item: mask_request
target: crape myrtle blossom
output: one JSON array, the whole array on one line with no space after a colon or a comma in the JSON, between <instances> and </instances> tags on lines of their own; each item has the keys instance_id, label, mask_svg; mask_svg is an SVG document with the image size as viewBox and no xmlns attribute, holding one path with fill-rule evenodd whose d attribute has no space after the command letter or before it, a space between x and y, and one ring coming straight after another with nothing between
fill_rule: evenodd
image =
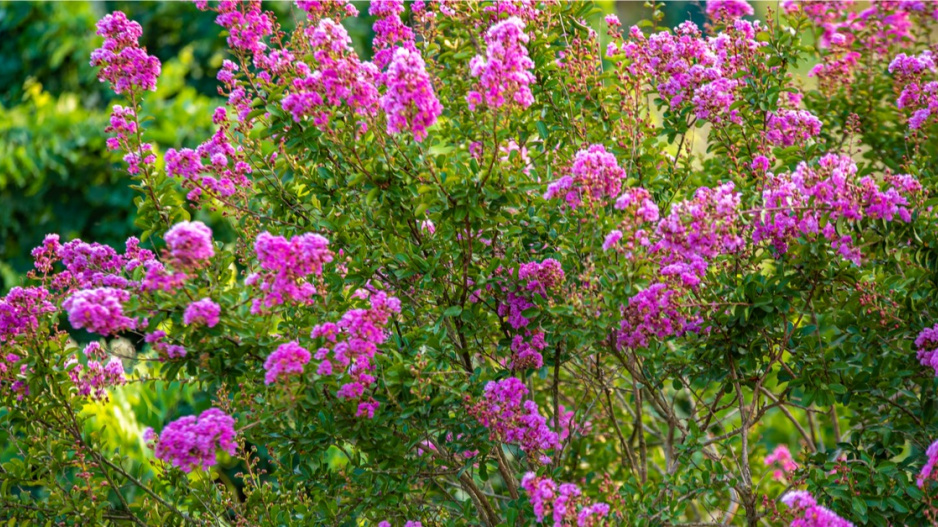
<instances>
[{"instance_id":1,"label":"crape myrtle blossom","mask_svg":"<svg viewBox=\"0 0 938 527\"><path fill-rule=\"evenodd\" d=\"M357 17L359 13L358 9L347 0L296 0L295 5L300 9L306 13L310 21L317 22L323 18L330 18L338 20L348 17Z\"/></svg>"},{"instance_id":2,"label":"crape myrtle blossom","mask_svg":"<svg viewBox=\"0 0 938 527\"><path fill-rule=\"evenodd\" d=\"M299 61L295 65L297 76L282 101L282 108L291 114L296 122L301 122L305 116L311 117L313 124L322 130L326 130L330 119L343 105L348 106L352 113L362 118L376 115L379 96L375 82L380 72L373 63L361 62L351 46L351 39L344 27L329 19L322 19L316 27L307 28L305 34L311 44L314 62L311 66ZM367 129L366 121L360 119L359 126L361 130Z\"/></svg>"},{"instance_id":3,"label":"crape myrtle blossom","mask_svg":"<svg viewBox=\"0 0 938 527\"><path fill-rule=\"evenodd\" d=\"M398 47L394 52L385 76L386 91L379 101L381 108L387 113L387 130L389 134L408 131L412 133L416 141L420 142L426 137L428 128L434 124L442 111L442 107L435 95L432 83L426 71L424 62L417 51Z\"/></svg>"},{"instance_id":4,"label":"crape myrtle blossom","mask_svg":"<svg viewBox=\"0 0 938 527\"><path fill-rule=\"evenodd\" d=\"M786 445L778 445L764 460L764 465L769 466L776 463L781 469L773 471L773 479L779 481L785 478L786 474L790 474L798 468L797 464L793 459L791 453Z\"/></svg>"},{"instance_id":5,"label":"crape myrtle blossom","mask_svg":"<svg viewBox=\"0 0 938 527\"><path fill-rule=\"evenodd\" d=\"M917 484L919 488L924 488L926 482L938 478L938 472L935 472L935 467L938 462L938 441L934 441L928 448L926 452L927 460L926 464L924 465L917 478Z\"/></svg>"},{"instance_id":6,"label":"crape myrtle blossom","mask_svg":"<svg viewBox=\"0 0 938 527\"><path fill-rule=\"evenodd\" d=\"M183 316L183 323L187 325L199 324L203 324L210 328L214 327L219 322L220 306L209 298L205 298L189 304L186 309Z\"/></svg>"},{"instance_id":7,"label":"crape myrtle blossom","mask_svg":"<svg viewBox=\"0 0 938 527\"><path fill-rule=\"evenodd\" d=\"M316 360L320 361L316 373L322 376L335 376L344 379L346 375L349 380L340 387L336 395L342 399L359 401L356 416L372 418L379 403L372 399L364 400L364 392L375 383L375 359L379 347L387 340L388 334L387 326L393 315L401 312L401 303L396 297L388 296L384 291L370 292L365 289L359 289L353 296L358 299L370 301L368 309L357 308L348 310L337 323L327 322L315 326L311 333L311 338L320 340L322 346L315 353Z\"/></svg>"},{"instance_id":8,"label":"crape myrtle blossom","mask_svg":"<svg viewBox=\"0 0 938 527\"><path fill-rule=\"evenodd\" d=\"M560 447L559 436L548 427L546 418L539 413L538 405L532 400L523 401L524 397L528 394L528 390L520 380L514 377L509 377L500 381L492 381L486 384L483 396L469 407L469 412L484 426L489 429L493 440L517 445L525 452L533 458L545 464L551 461L546 452Z\"/></svg>"},{"instance_id":9,"label":"crape myrtle blossom","mask_svg":"<svg viewBox=\"0 0 938 527\"><path fill-rule=\"evenodd\" d=\"M106 364L99 362L107 356L98 342L93 342L86 346L83 351L88 360L85 365L80 364L77 357L73 356L65 363L65 367L80 396L86 396L96 400L107 400L107 387L125 384L126 380L124 369L120 358L112 356Z\"/></svg>"},{"instance_id":10,"label":"crape myrtle blossom","mask_svg":"<svg viewBox=\"0 0 938 527\"><path fill-rule=\"evenodd\" d=\"M144 341L150 344L153 349L160 355L161 361L164 357L172 359L186 357L187 351L184 346L177 344L173 344L167 341L167 335L165 331L161 330L156 330L145 334Z\"/></svg>"},{"instance_id":11,"label":"crape myrtle blossom","mask_svg":"<svg viewBox=\"0 0 938 527\"><path fill-rule=\"evenodd\" d=\"M478 89L471 91L465 96L471 111L484 104L491 108L500 108L506 105L516 105L525 109L535 101L530 87L536 80L531 70L535 64L529 57L525 44L530 40L525 30L525 22L514 15L506 20L496 23L485 33L486 53L485 57L478 55L471 60L469 65L471 75L479 79Z\"/></svg>"},{"instance_id":12,"label":"crape myrtle blossom","mask_svg":"<svg viewBox=\"0 0 938 527\"><path fill-rule=\"evenodd\" d=\"M142 34L142 27L136 22L128 19L123 12L116 11L103 17L97 24L97 34L105 39L101 47L91 53L91 66L100 68L97 78L102 82L108 81L115 93L120 94L137 89L155 91L157 79L161 71L161 64L157 58L146 53L146 49L139 46L138 40Z\"/></svg>"},{"instance_id":13,"label":"crape myrtle blossom","mask_svg":"<svg viewBox=\"0 0 938 527\"><path fill-rule=\"evenodd\" d=\"M606 150L604 146L599 144L593 144L588 149L578 151L569 170L569 174L550 184L544 196L547 200L559 198L563 199L570 208L575 208L585 201L589 204L596 202L602 205L602 199L615 197L620 192L622 180L626 177L625 172L618 164L614 155Z\"/></svg>"},{"instance_id":14,"label":"crape myrtle blossom","mask_svg":"<svg viewBox=\"0 0 938 527\"><path fill-rule=\"evenodd\" d=\"M859 265L861 258L860 250L854 246L852 236L838 234L834 224L840 220L856 223L866 217L891 221L897 217L904 222L911 222L910 199L921 192L921 186L915 178L907 175L887 175L884 180L892 186L884 191L869 175L857 180L857 166L849 156L828 153L820 159L816 167L802 161L793 172L777 175L769 174L763 193L763 209L756 218L753 236L755 242L769 241L779 255L786 254L790 242L801 236L812 238L823 237L846 259Z\"/></svg>"},{"instance_id":15,"label":"crape myrtle blossom","mask_svg":"<svg viewBox=\"0 0 938 527\"><path fill-rule=\"evenodd\" d=\"M393 59L400 49L417 54L414 42L413 30L402 22L400 15L405 11L404 0L373 0L369 5L369 14L378 18L373 25L375 36L372 43L374 54L373 63L379 70L383 70Z\"/></svg>"},{"instance_id":16,"label":"crape myrtle blossom","mask_svg":"<svg viewBox=\"0 0 938 527\"><path fill-rule=\"evenodd\" d=\"M51 295L45 287L13 287L4 297L0 298L0 344L12 341L20 336L34 334L38 331L42 319L45 315L56 312L57 308L51 301Z\"/></svg>"},{"instance_id":17,"label":"crape myrtle blossom","mask_svg":"<svg viewBox=\"0 0 938 527\"><path fill-rule=\"evenodd\" d=\"M809 139L816 137L820 134L822 124L818 118L806 110L799 110L781 109L776 112L770 113L767 122L766 139L774 145L786 147L798 144L803 144Z\"/></svg>"},{"instance_id":18,"label":"crape myrtle blossom","mask_svg":"<svg viewBox=\"0 0 938 527\"><path fill-rule=\"evenodd\" d=\"M614 208L625 213L617 228L609 233L606 237L603 244L603 250L610 250L614 248L628 259L633 259L636 251L640 248L648 249L651 245L651 236L654 232L650 224L647 228L644 224L659 222L659 210L648 191L640 187L625 190L616 200ZM624 236L625 242L620 247L619 242Z\"/></svg>"},{"instance_id":19,"label":"crape myrtle blossom","mask_svg":"<svg viewBox=\"0 0 938 527\"><path fill-rule=\"evenodd\" d=\"M896 104L899 109L904 110L909 114L909 129L916 130L934 121L938 115L938 81L932 81L926 82L925 75L934 73L936 67L935 59L931 50L926 50L916 56L908 56L904 53L898 54L889 65L889 70L896 78L896 84L902 88Z\"/></svg>"},{"instance_id":20,"label":"crape myrtle blossom","mask_svg":"<svg viewBox=\"0 0 938 527\"><path fill-rule=\"evenodd\" d=\"M920 332L915 340L915 345L917 349L917 357L922 366L931 367L934 371L936 376L938 376L938 324L930 328L926 328Z\"/></svg>"},{"instance_id":21,"label":"crape myrtle blossom","mask_svg":"<svg viewBox=\"0 0 938 527\"><path fill-rule=\"evenodd\" d=\"M316 292L315 286L306 279L311 276L322 277L324 264L331 262L334 254L328 249L328 240L320 235L311 233L295 236L288 240L282 236L275 236L263 231L258 236L255 243L255 249L260 270L248 276L244 284L257 287L261 293L261 297L253 300L251 312L257 314L266 309L289 302L300 303L310 303Z\"/></svg>"},{"instance_id":22,"label":"crape myrtle blossom","mask_svg":"<svg viewBox=\"0 0 938 527\"><path fill-rule=\"evenodd\" d=\"M270 354L265 362L264 367L266 372L265 379L265 384L270 385L292 375L299 375L303 373L303 366L310 361L310 353L297 342L293 341L280 345L274 352Z\"/></svg>"},{"instance_id":23,"label":"crape myrtle blossom","mask_svg":"<svg viewBox=\"0 0 938 527\"><path fill-rule=\"evenodd\" d=\"M201 264L214 257L214 248L212 244L212 230L200 221L192 222L184 221L174 225L164 236L170 254L175 261L184 267L191 267Z\"/></svg>"},{"instance_id":24,"label":"crape myrtle blossom","mask_svg":"<svg viewBox=\"0 0 938 527\"><path fill-rule=\"evenodd\" d=\"M706 12L708 16L714 19L734 19L743 16L750 16L754 14L754 10L750 4L744 0L707 0L706 5Z\"/></svg>"},{"instance_id":25,"label":"crape myrtle blossom","mask_svg":"<svg viewBox=\"0 0 938 527\"><path fill-rule=\"evenodd\" d=\"M158 437L150 427L144 431L144 440L153 445L156 458L169 463L187 473L198 469L209 468L217 464L217 451L221 450L233 456L237 452L236 433L234 428L235 420L220 409L211 408L196 416L186 416L172 422L165 427Z\"/></svg>"},{"instance_id":26,"label":"crape myrtle blossom","mask_svg":"<svg viewBox=\"0 0 938 527\"><path fill-rule=\"evenodd\" d=\"M559 484L547 476L539 477L533 472L527 472L522 479L521 486L527 493L538 523L546 520L555 527L575 526L580 527L590 527L603 524L601 520L609 514L610 508L608 504L601 502L593 503L583 495L582 491L577 485L570 483L563 483Z\"/></svg>"},{"instance_id":27,"label":"crape myrtle blossom","mask_svg":"<svg viewBox=\"0 0 938 527\"><path fill-rule=\"evenodd\" d=\"M226 134L228 128L223 119L219 119L221 126L213 135L194 150L186 147L180 150L168 149L165 156L167 176L181 178L183 187L191 189L186 198L195 202L199 201L203 191L221 197L229 197L235 194L239 187L249 188L253 183L249 177L253 170L246 161L242 148L231 145Z\"/></svg>"},{"instance_id":28,"label":"crape myrtle blossom","mask_svg":"<svg viewBox=\"0 0 938 527\"><path fill-rule=\"evenodd\" d=\"M854 527L854 524L839 516L832 511L818 504L811 494L806 491L789 491L780 500L791 509L794 517L789 527Z\"/></svg>"},{"instance_id":29,"label":"crape myrtle blossom","mask_svg":"<svg viewBox=\"0 0 938 527\"><path fill-rule=\"evenodd\" d=\"M91 289L86 289L75 292L64 301L62 305L68 314L69 321L75 329L85 329L89 332L106 336L119 333L126 330L133 329L137 326L137 321L124 315L124 303L129 301L131 297L129 291L107 287Z\"/></svg>"}]
</instances>

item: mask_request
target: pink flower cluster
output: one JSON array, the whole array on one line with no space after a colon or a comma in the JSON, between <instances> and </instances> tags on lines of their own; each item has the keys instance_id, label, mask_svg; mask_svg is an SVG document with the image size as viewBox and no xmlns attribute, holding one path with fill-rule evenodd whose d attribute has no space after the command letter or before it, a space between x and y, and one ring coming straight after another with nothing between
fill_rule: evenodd
<instances>
[{"instance_id":1,"label":"pink flower cluster","mask_svg":"<svg viewBox=\"0 0 938 527\"><path fill-rule=\"evenodd\" d=\"M139 47L138 39L142 34L142 28L137 22L129 20L124 13L117 11L107 15L97 23L97 35L106 38L102 46L91 53L91 66L101 68L97 76L101 82L108 81L116 94L139 89L155 91L157 79L161 71L160 61L155 57L147 54L145 48Z\"/></svg>"},{"instance_id":2,"label":"pink flower cluster","mask_svg":"<svg viewBox=\"0 0 938 527\"><path fill-rule=\"evenodd\" d=\"M705 187L699 188L692 199L675 204L669 214L660 220L655 235L657 239L650 249L650 253L658 255L661 274L667 277L677 276L685 287L696 288L706 273L710 261L720 255L734 253L743 247L744 241L738 233L740 196L733 183L729 182L712 189Z\"/></svg>"},{"instance_id":3,"label":"pink flower cluster","mask_svg":"<svg viewBox=\"0 0 938 527\"><path fill-rule=\"evenodd\" d=\"M369 14L378 18L372 27L375 34L372 44L374 51L373 63L381 71L392 61L392 57L397 53L396 49L403 49L413 53L417 53L414 43L414 35L412 29L404 25L400 17L405 9L403 0L373 0L369 6ZM404 48L396 48L397 44L402 44Z\"/></svg>"},{"instance_id":4,"label":"pink flower cluster","mask_svg":"<svg viewBox=\"0 0 938 527\"><path fill-rule=\"evenodd\" d=\"M522 108L526 108L535 102L530 87L536 80L532 72L534 65L525 46L530 37L525 33L525 21L513 16L506 20L496 23L485 33L486 57L476 55L470 62L470 74L479 78L479 89L471 91L465 96L471 110L475 110L477 106L484 104L491 108L500 108L505 105L515 104Z\"/></svg>"},{"instance_id":5,"label":"pink flower cluster","mask_svg":"<svg viewBox=\"0 0 938 527\"><path fill-rule=\"evenodd\" d=\"M555 527L563 527L567 526L588 527L602 525L602 519L609 514L610 508L608 504L601 502L592 503L583 496L581 490L577 485L570 483L557 484L554 480L548 477L537 477L534 472L529 472L522 478L521 485L528 495L538 522L542 522L549 517Z\"/></svg>"},{"instance_id":6,"label":"pink flower cluster","mask_svg":"<svg viewBox=\"0 0 938 527\"><path fill-rule=\"evenodd\" d=\"M422 523L418 521L407 521L404 525L404 527L422 527ZM378 527L391 527L391 523L387 521L381 521L378 525Z\"/></svg>"},{"instance_id":7,"label":"pink flower cluster","mask_svg":"<svg viewBox=\"0 0 938 527\"><path fill-rule=\"evenodd\" d=\"M120 358L114 356L104 365L100 362L106 355L99 343L93 342L84 348L84 353L88 359L85 365L80 364L76 356L72 356L65 364L69 376L76 387L80 396L87 396L97 400L107 400L107 387L121 385L126 382L125 372Z\"/></svg>"},{"instance_id":8,"label":"pink flower cluster","mask_svg":"<svg viewBox=\"0 0 938 527\"><path fill-rule=\"evenodd\" d=\"M144 439L149 443L155 441L155 456L159 459L170 463L187 473L193 470L214 466L217 462L216 453L219 449L235 456L238 447L235 441L234 419L219 409L211 408L196 416L186 416L168 424L157 439L153 430L149 428L144 432Z\"/></svg>"},{"instance_id":9,"label":"pink flower cluster","mask_svg":"<svg viewBox=\"0 0 938 527\"><path fill-rule=\"evenodd\" d=\"M56 312L56 307L49 299L50 295L47 289L40 287L13 287L4 297L0 298L0 343L11 342L19 336L33 334L38 330L41 318L47 314Z\"/></svg>"},{"instance_id":10,"label":"pink flower cluster","mask_svg":"<svg viewBox=\"0 0 938 527\"><path fill-rule=\"evenodd\" d=\"M170 254L174 261L183 267L195 267L206 262L214 256L214 248L212 244L212 230L200 221L192 222L184 221L176 224L167 231L164 237Z\"/></svg>"},{"instance_id":11,"label":"pink flower cluster","mask_svg":"<svg viewBox=\"0 0 938 527\"><path fill-rule=\"evenodd\" d=\"M379 404L372 399L366 402L362 400L365 390L374 383L375 357L379 347L386 341L388 334L386 327L394 313L400 313L401 305L398 299L380 291L374 293L361 289L355 292L355 298L371 301L368 309L352 309L346 312L337 323L328 322L315 326L311 333L311 339L323 339L324 345L315 354L315 358L320 361L317 372L321 376L347 374L351 381L342 385L337 393L338 398L360 401L356 416L366 415L371 419ZM337 364L342 370L336 371L333 363Z\"/></svg>"},{"instance_id":12,"label":"pink flower cluster","mask_svg":"<svg viewBox=\"0 0 938 527\"><path fill-rule=\"evenodd\" d=\"M780 109L779 111L770 113L768 117L766 135L767 140L774 145L786 147L798 144L804 144L807 140L819 136L822 125L821 121L807 110L800 110Z\"/></svg>"},{"instance_id":13,"label":"pink flower cluster","mask_svg":"<svg viewBox=\"0 0 938 527\"><path fill-rule=\"evenodd\" d=\"M88 289L77 291L64 301L62 305L68 314L69 321L74 328L79 329L83 328L90 332L106 336L136 328L137 321L124 315L123 303L130 300L130 293L124 290L107 287L102 288Z\"/></svg>"},{"instance_id":14,"label":"pink flower cluster","mask_svg":"<svg viewBox=\"0 0 938 527\"><path fill-rule=\"evenodd\" d=\"M917 56L908 56L902 52L889 64L889 71L895 75L897 83L903 88L897 100L897 105L899 109L910 111L909 128L915 130L935 120L938 115L938 81L925 82L924 75L934 72L936 66L935 59L931 50L926 50Z\"/></svg>"},{"instance_id":15,"label":"pink flower cluster","mask_svg":"<svg viewBox=\"0 0 938 527\"><path fill-rule=\"evenodd\" d=\"M305 279L311 275L321 276L324 264L332 261L334 255L328 248L329 240L317 234L309 233L295 236L288 240L282 236L275 236L263 231L256 239L255 249L261 270L248 276L245 282L248 286L257 284L263 296L254 300L251 311L256 314L267 308L290 301L302 303L310 303L317 289Z\"/></svg>"},{"instance_id":16,"label":"pink flower cluster","mask_svg":"<svg viewBox=\"0 0 938 527\"><path fill-rule=\"evenodd\" d=\"M358 9L347 0L296 0L295 4L300 9L306 13L310 21L317 22L323 18L332 18L338 20L348 17L357 17L359 14Z\"/></svg>"},{"instance_id":17,"label":"pink flower cluster","mask_svg":"<svg viewBox=\"0 0 938 527\"><path fill-rule=\"evenodd\" d=\"M791 509L795 516L789 527L855 527L852 523L842 518L832 511L818 504L811 494L806 491L789 491L780 500Z\"/></svg>"},{"instance_id":18,"label":"pink flower cluster","mask_svg":"<svg viewBox=\"0 0 938 527\"><path fill-rule=\"evenodd\" d=\"M699 317L689 318L678 301L682 295L682 290L672 289L662 283L654 283L630 298L627 306L622 306L620 326L616 336L617 347L634 349L648 347L650 337L664 338L672 336L681 336L688 332L697 330L702 321Z\"/></svg>"},{"instance_id":19,"label":"pink flower cluster","mask_svg":"<svg viewBox=\"0 0 938 527\"><path fill-rule=\"evenodd\" d=\"M790 474L798 468L797 464L793 459L791 453L786 445L778 445L764 460L765 465L768 466L777 463L781 469L773 471L773 479L780 481L785 478L786 474Z\"/></svg>"},{"instance_id":20,"label":"pink flower cluster","mask_svg":"<svg viewBox=\"0 0 938 527\"><path fill-rule=\"evenodd\" d=\"M423 140L427 134L426 130L435 123L442 111L442 107L435 94L432 83L425 69L425 64L419 53L405 48L396 48L385 76L386 92L380 99L380 105L387 115L387 130L389 134L410 131L418 142Z\"/></svg>"},{"instance_id":21,"label":"pink flower cluster","mask_svg":"<svg viewBox=\"0 0 938 527\"><path fill-rule=\"evenodd\" d=\"M256 63L262 62L267 46L263 39L273 33L273 22L268 14L261 11L261 0L222 0L217 7L216 23L228 30L227 44L234 50L251 53Z\"/></svg>"},{"instance_id":22,"label":"pink flower cluster","mask_svg":"<svg viewBox=\"0 0 938 527\"><path fill-rule=\"evenodd\" d=\"M857 222L866 217L891 220L896 216L906 222L911 220L908 197L921 192L921 185L911 176L887 176L886 181L899 187L891 187L884 192L869 175L856 182L857 167L851 158L845 155L827 154L820 159L817 169L801 162L794 172L775 176L770 173L763 194L763 209L755 223L754 241L769 240L779 254L785 254L790 242L800 236L816 237L820 233L846 259L859 264L861 256L850 235L838 235L835 225L838 220Z\"/></svg>"},{"instance_id":23,"label":"pink flower cluster","mask_svg":"<svg viewBox=\"0 0 938 527\"><path fill-rule=\"evenodd\" d=\"M594 144L587 149L578 151L570 168L569 174L549 185L544 197L546 199L563 198L571 208L575 208L581 204L584 199L588 205L598 201L601 205L603 199L615 197L621 191L621 183L626 175L624 170L619 166L615 157L611 152L607 152L604 146L599 144Z\"/></svg>"},{"instance_id":24,"label":"pink flower cluster","mask_svg":"<svg viewBox=\"0 0 938 527\"><path fill-rule=\"evenodd\" d=\"M224 125L207 140L198 146L196 150L185 148L181 150L168 149L165 156L167 174L171 177L180 177L183 181L183 186L191 189L187 196L190 201L198 201L203 191L209 191L220 197L229 197L236 193L238 187L250 187L253 183L247 176L254 171L246 161L241 147L234 148L228 140Z\"/></svg>"},{"instance_id":25,"label":"pink flower cluster","mask_svg":"<svg viewBox=\"0 0 938 527\"><path fill-rule=\"evenodd\" d=\"M915 341L915 345L917 349L917 357L922 366L929 366L935 371L935 375L938 376L938 324L930 328L926 328L919 333Z\"/></svg>"},{"instance_id":26,"label":"pink flower cluster","mask_svg":"<svg viewBox=\"0 0 938 527\"><path fill-rule=\"evenodd\" d=\"M613 207L626 213L617 228L608 234L603 244L603 250L609 250L615 248L623 253L627 259L633 259L639 247L648 249L651 245L650 232L644 227L645 223L659 222L659 209L652 199L650 193L643 188L630 188L618 197ZM623 231L629 234L624 245L619 248L619 242L623 237Z\"/></svg>"},{"instance_id":27,"label":"pink flower cluster","mask_svg":"<svg viewBox=\"0 0 938 527\"><path fill-rule=\"evenodd\" d=\"M917 478L917 484L919 488L924 488L925 482L935 478L938 474L933 470L938 462L938 441L934 441L928 448L926 452L927 457L927 461L920 472Z\"/></svg>"},{"instance_id":28,"label":"pink flower cluster","mask_svg":"<svg viewBox=\"0 0 938 527\"><path fill-rule=\"evenodd\" d=\"M754 14L754 10L750 4L744 0L707 0L706 5L706 12L708 16L715 20L728 19L733 19L745 16L750 16Z\"/></svg>"},{"instance_id":29,"label":"pink flower cluster","mask_svg":"<svg viewBox=\"0 0 938 527\"><path fill-rule=\"evenodd\" d=\"M329 19L322 19L315 28L307 28L306 34L312 48L315 70L301 61L294 64L299 77L292 81L292 91L282 99L282 108L291 114L296 122L300 122L304 116L311 116L315 125L324 131L334 111L346 104L354 114L361 116L375 116L379 94L375 84L379 72L373 63L361 62L351 46L351 38L343 27ZM365 128L365 122L359 122L360 127Z\"/></svg>"},{"instance_id":30,"label":"pink flower cluster","mask_svg":"<svg viewBox=\"0 0 938 527\"><path fill-rule=\"evenodd\" d=\"M181 358L187 356L187 351L182 345L167 343L167 333L161 329L145 334L144 338L145 342L151 344L152 348L160 355L160 361L164 358Z\"/></svg>"},{"instance_id":31,"label":"pink flower cluster","mask_svg":"<svg viewBox=\"0 0 938 527\"><path fill-rule=\"evenodd\" d=\"M492 439L502 442L516 444L529 455L536 456L541 463L549 463L550 459L545 452L560 447L558 435L548 427L545 417L540 414L537 404L532 400L523 401L528 391L522 382L513 376L499 381L490 381L485 387L482 399L469 408L469 412L484 426L490 430Z\"/></svg>"},{"instance_id":32,"label":"pink flower cluster","mask_svg":"<svg viewBox=\"0 0 938 527\"><path fill-rule=\"evenodd\" d=\"M210 328L214 327L219 322L220 306L209 298L203 298L188 305L183 316L183 323L186 325L199 324L203 324Z\"/></svg>"},{"instance_id":33,"label":"pink flower cluster","mask_svg":"<svg viewBox=\"0 0 938 527\"><path fill-rule=\"evenodd\" d=\"M268 357L264 365L265 373L265 384L269 385L282 380L292 375L298 375L302 374L304 365L308 363L311 357L310 353L304 348L300 346L298 342L292 341L281 345L272 353Z\"/></svg>"},{"instance_id":34,"label":"pink flower cluster","mask_svg":"<svg viewBox=\"0 0 938 527\"><path fill-rule=\"evenodd\" d=\"M676 28L675 33L664 31L646 37L637 26L630 27L629 38L618 48L612 43L606 54L619 62L636 82L650 84L671 109L676 111L692 103L696 117L716 123L741 121L738 111L730 109L736 98L736 92L746 77L737 75L751 70L750 60L754 58L756 50L766 44L758 42L754 36L764 29L759 23L736 19L726 30L713 37L703 38L697 25L686 21ZM725 11L732 2L720 2L720 9Z\"/></svg>"}]
</instances>

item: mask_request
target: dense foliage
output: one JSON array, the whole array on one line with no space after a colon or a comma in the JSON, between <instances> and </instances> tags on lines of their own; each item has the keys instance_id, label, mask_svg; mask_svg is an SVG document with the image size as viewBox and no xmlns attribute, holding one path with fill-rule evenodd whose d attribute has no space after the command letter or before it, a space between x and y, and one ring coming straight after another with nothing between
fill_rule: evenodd
<instances>
[{"instance_id":1,"label":"dense foliage","mask_svg":"<svg viewBox=\"0 0 938 527\"><path fill-rule=\"evenodd\" d=\"M103 128L133 190L139 234L119 248L51 233L34 250L29 282L0 298L0 439L14 455L0 463L0 515L35 524L426 525L919 525L937 522L938 326L938 242L935 210L938 70L928 38L938 22L938 5L928 2L877 2L862 10L846 3L784 2L758 22L743 0L713 0L706 4L707 23L664 28L656 5L650 20L628 29L608 14L603 37L591 29L598 12L590 3L520 0L515 2L377 1L366 7L374 19L370 61L355 50L347 29L358 9L344 1L301 1L279 17L255 2L194 3L221 25L230 55L216 69L222 105L195 117L212 123L204 138L180 138L163 124L173 108L148 102L172 74L162 55L140 44L144 29L118 10L101 18L88 60L115 99ZM106 427L107 415L139 407L130 398L180 401L138 413L131 431ZM70 111L66 103L48 107L51 119Z\"/></svg>"}]
</instances>

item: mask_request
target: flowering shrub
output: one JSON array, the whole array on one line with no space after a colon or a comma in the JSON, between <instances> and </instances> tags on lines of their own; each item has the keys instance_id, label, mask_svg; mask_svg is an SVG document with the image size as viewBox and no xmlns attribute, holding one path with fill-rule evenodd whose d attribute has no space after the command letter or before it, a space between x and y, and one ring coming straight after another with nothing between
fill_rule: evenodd
<instances>
[{"instance_id":1,"label":"flowering shrub","mask_svg":"<svg viewBox=\"0 0 938 527\"><path fill-rule=\"evenodd\" d=\"M0 468L0 514L31 523L434 526L439 525L919 525L938 520L938 375L938 238L932 193L938 181L934 50L928 45L938 7L928 2L876 2L865 11L843 2L784 2L762 22L744 0L707 2L707 24L662 28L659 9L648 23L628 28L585 3L542 1L373 1L373 60L359 56L345 27L359 11L344 0L297 1L294 24L282 24L259 1L195 2L193 16L211 16L226 33L229 54L216 73L224 104L210 114L216 131L196 144L160 145L148 138L147 92L159 84L160 60L139 45L140 27L118 11L98 23L101 47L90 59L121 100L106 129L137 196L139 235L117 249L52 233L35 249L29 282L0 298L0 434L19 454ZM130 414L135 444L110 443L96 417L103 411ZM162 413L147 408L148 393L186 393L190 400ZM143 401L119 406L109 399L137 387ZM127 457L128 447L147 460L142 465Z\"/></svg>"}]
</instances>

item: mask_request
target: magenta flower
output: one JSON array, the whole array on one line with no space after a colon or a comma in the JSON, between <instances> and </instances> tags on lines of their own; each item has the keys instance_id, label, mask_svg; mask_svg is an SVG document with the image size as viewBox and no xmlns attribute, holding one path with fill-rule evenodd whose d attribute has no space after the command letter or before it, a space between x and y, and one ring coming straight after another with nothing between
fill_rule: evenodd
<instances>
[{"instance_id":1,"label":"magenta flower","mask_svg":"<svg viewBox=\"0 0 938 527\"><path fill-rule=\"evenodd\" d=\"M419 53L405 48L396 48L385 76L387 91L380 99L380 105L387 114L387 133L411 132L419 143L427 136L426 130L436 122L437 118L442 112L442 107L435 95L432 83L425 69L425 64Z\"/></svg>"},{"instance_id":2,"label":"magenta flower","mask_svg":"<svg viewBox=\"0 0 938 527\"><path fill-rule=\"evenodd\" d=\"M790 491L781 498L782 502L790 508L795 515L795 519L791 522L790 527L855 527L852 523L842 518L832 511L818 504L808 491Z\"/></svg>"},{"instance_id":3,"label":"magenta flower","mask_svg":"<svg viewBox=\"0 0 938 527\"><path fill-rule=\"evenodd\" d=\"M97 34L106 38L102 46L91 53L91 65L100 68L98 78L101 82L108 81L115 93L119 94L137 89L155 91L157 79L161 71L160 61L155 57L147 54L145 48L139 47L138 39L142 34L142 28L137 22L128 20L124 13L117 11L107 15L97 23Z\"/></svg>"},{"instance_id":4,"label":"magenta flower","mask_svg":"<svg viewBox=\"0 0 938 527\"><path fill-rule=\"evenodd\" d=\"M65 300L62 305L67 312L71 325L77 329L85 329L90 332L106 336L136 327L136 321L124 315L123 303L130 300L130 293L124 290L105 287L93 289L80 290Z\"/></svg>"},{"instance_id":5,"label":"magenta flower","mask_svg":"<svg viewBox=\"0 0 938 527\"><path fill-rule=\"evenodd\" d=\"M147 429L144 436L148 442L155 441L155 457L169 463L188 473L195 469L208 468L217 464L216 453L219 449L234 456L238 448L235 440L236 432L234 428L235 420L219 409L211 408L196 416L186 416L168 424L156 440L152 429Z\"/></svg>"},{"instance_id":6,"label":"magenta flower","mask_svg":"<svg viewBox=\"0 0 938 527\"><path fill-rule=\"evenodd\" d=\"M470 62L470 74L479 78L478 90L470 91L466 98L471 111L482 104L495 108L513 104L525 109L535 101L529 87L537 80L531 71L535 65L528 55L525 45L529 40L529 36L524 32L525 24L520 18L513 16L492 26L485 34L486 56L475 56Z\"/></svg>"},{"instance_id":7,"label":"magenta flower","mask_svg":"<svg viewBox=\"0 0 938 527\"><path fill-rule=\"evenodd\" d=\"M292 375L298 375L302 374L304 365L309 362L311 356L309 352L304 348L300 346L298 342L293 341L281 345L272 353L268 357L263 367L266 371L265 380L265 384L269 385L282 380Z\"/></svg>"},{"instance_id":8,"label":"magenta flower","mask_svg":"<svg viewBox=\"0 0 938 527\"><path fill-rule=\"evenodd\" d=\"M184 311L183 321L185 325L199 324L203 324L210 328L215 326L219 322L220 306L207 297L203 299L192 303Z\"/></svg>"},{"instance_id":9,"label":"magenta flower","mask_svg":"<svg viewBox=\"0 0 938 527\"><path fill-rule=\"evenodd\" d=\"M191 267L205 262L214 256L214 248L212 244L212 230L203 223L198 221L194 222L183 221L175 225L166 233L164 237L171 255L179 264L185 267Z\"/></svg>"},{"instance_id":10,"label":"magenta flower","mask_svg":"<svg viewBox=\"0 0 938 527\"><path fill-rule=\"evenodd\" d=\"M281 236L275 236L263 231L256 239L255 249L261 270L249 276L245 283L249 285L256 285L262 293L261 297L254 300L251 311L256 314L267 308L290 301L301 303L310 303L317 289L305 279L311 275L322 276L324 264L332 261L334 255L328 248L329 241L321 235L310 233L295 236L289 240Z\"/></svg>"}]
</instances>

